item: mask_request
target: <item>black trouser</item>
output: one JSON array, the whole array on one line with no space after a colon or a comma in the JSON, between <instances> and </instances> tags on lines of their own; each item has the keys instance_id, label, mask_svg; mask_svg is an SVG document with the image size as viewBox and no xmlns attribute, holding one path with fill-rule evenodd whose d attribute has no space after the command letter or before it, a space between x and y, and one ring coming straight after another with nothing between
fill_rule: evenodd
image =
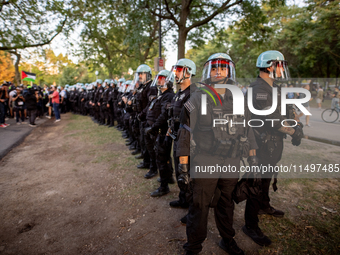
<instances>
[{"instance_id":1,"label":"black trouser","mask_svg":"<svg viewBox=\"0 0 340 255\"><path fill-rule=\"evenodd\" d=\"M38 110L35 109L33 110L27 110L27 113L29 117L29 120L30 124L35 124L36 115L36 111Z\"/></svg>"},{"instance_id":2,"label":"black trouser","mask_svg":"<svg viewBox=\"0 0 340 255\"><path fill-rule=\"evenodd\" d=\"M155 172L157 172L156 154L156 153L154 149L156 139L156 135L154 134L148 134L144 136L145 142L145 146L147 150L149 155L150 165L150 171Z\"/></svg>"},{"instance_id":3,"label":"black trouser","mask_svg":"<svg viewBox=\"0 0 340 255\"><path fill-rule=\"evenodd\" d=\"M174 161L175 169L176 180L178 180L179 172L178 167L179 161L179 157L176 156L177 143L176 139L173 143L173 157ZM188 204L187 200L186 191L185 191L180 188L179 196L179 200L182 205L184 205Z\"/></svg>"},{"instance_id":4,"label":"black trouser","mask_svg":"<svg viewBox=\"0 0 340 255\"><path fill-rule=\"evenodd\" d=\"M129 123L129 135L130 141L135 142L137 139L135 135L134 128L135 112L131 112L130 114Z\"/></svg>"},{"instance_id":5,"label":"black trouser","mask_svg":"<svg viewBox=\"0 0 340 255\"><path fill-rule=\"evenodd\" d=\"M110 105L108 109L108 121L110 125L114 125L114 108L113 103L108 104Z\"/></svg>"},{"instance_id":6,"label":"black trouser","mask_svg":"<svg viewBox=\"0 0 340 255\"><path fill-rule=\"evenodd\" d=\"M215 220L219 233L223 240L227 240L234 237L235 231L233 228L233 222L234 202L232 197L232 193L238 181L238 173L227 175L223 175L223 177L227 176L231 178L199 178L192 179L191 187L192 191L192 197L189 202L189 212L187 218L186 232L187 234L187 243L183 246L185 250L195 253L199 253L202 249L202 244L207 236L207 226L209 209L217 188L221 191L221 195L214 210ZM191 171L195 165L215 165L216 161L220 165L229 165L236 166L238 170L240 166L240 158L223 160L224 159L217 159L212 163L206 160L200 160L196 161L197 156L199 160L201 155L196 155L193 166L191 166Z\"/></svg>"},{"instance_id":7,"label":"black trouser","mask_svg":"<svg viewBox=\"0 0 340 255\"><path fill-rule=\"evenodd\" d=\"M60 110L61 115L62 114L66 113L66 99L63 99L62 103L60 105L61 109Z\"/></svg>"},{"instance_id":8,"label":"black trouser","mask_svg":"<svg viewBox=\"0 0 340 255\"><path fill-rule=\"evenodd\" d=\"M99 103L95 103L94 108L94 118L98 121L99 121L100 115L100 110L98 104Z\"/></svg>"},{"instance_id":9,"label":"black trouser","mask_svg":"<svg viewBox=\"0 0 340 255\"><path fill-rule=\"evenodd\" d=\"M270 207L270 203L269 192L270 184L274 173L268 172L262 175L261 184L261 192L258 196L254 196L254 195L247 199L245 211L245 218L246 226L250 228L257 228L259 220L258 217L258 213L260 209L265 209ZM268 152L266 145L262 145L257 151L256 153L259 159L259 165L267 166L269 165L273 167L280 161L282 155L283 147L283 139L278 137L276 139L276 145L275 150L271 153Z\"/></svg>"},{"instance_id":10,"label":"black trouser","mask_svg":"<svg viewBox=\"0 0 340 255\"><path fill-rule=\"evenodd\" d=\"M104 124L105 124L107 119L108 119L108 109L107 104L103 104L102 102L100 109L100 122Z\"/></svg>"},{"instance_id":11,"label":"black trouser","mask_svg":"<svg viewBox=\"0 0 340 255\"><path fill-rule=\"evenodd\" d=\"M71 103L72 107L72 112L75 113L76 113L76 102L73 102Z\"/></svg>"},{"instance_id":12,"label":"black trouser","mask_svg":"<svg viewBox=\"0 0 340 255\"><path fill-rule=\"evenodd\" d=\"M171 151L171 147L167 149L164 145L165 134L160 134L157 136L156 143L156 147L155 145L156 151L156 160L157 166L159 170L161 181L161 187L167 187L169 182L172 178L173 173L173 169L171 157L170 155Z\"/></svg>"},{"instance_id":13,"label":"black trouser","mask_svg":"<svg viewBox=\"0 0 340 255\"><path fill-rule=\"evenodd\" d=\"M24 122L25 120L24 110L23 108L15 107L14 110L15 108L16 116L16 122L19 122L19 117L21 117L21 121Z\"/></svg>"},{"instance_id":14,"label":"black trouser","mask_svg":"<svg viewBox=\"0 0 340 255\"><path fill-rule=\"evenodd\" d=\"M146 147L145 142L145 136L144 129L146 126L146 122L144 122L140 121L139 124L140 131L140 135L139 142L140 140L141 153L143 156L144 165L145 164L150 164L150 156Z\"/></svg>"},{"instance_id":15,"label":"black trouser","mask_svg":"<svg viewBox=\"0 0 340 255\"><path fill-rule=\"evenodd\" d=\"M245 211L245 218L246 226L250 228L257 228L258 226L259 219L258 218L258 213L260 209L265 209L270 207L270 203L269 192L270 184L274 173L266 173L261 180L261 193L257 196L252 195L251 197L247 199ZM259 160L259 165L264 163L262 163ZM277 164L272 164L270 165L274 166ZM268 163L264 164L268 165Z\"/></svg>"}]
</instances>

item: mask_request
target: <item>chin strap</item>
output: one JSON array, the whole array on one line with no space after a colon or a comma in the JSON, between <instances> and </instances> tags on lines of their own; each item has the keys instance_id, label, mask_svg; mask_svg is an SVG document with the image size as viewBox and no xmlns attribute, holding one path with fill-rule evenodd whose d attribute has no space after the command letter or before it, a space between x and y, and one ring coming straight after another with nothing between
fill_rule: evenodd
<instances>
[{"instance_id":1,"label":"chin strap","mask_svg":"<svg viewBox=\"0 0 340 255\"><path fill-rule=\"evenodd\" d=\"M186 69L185 70L185 74L183 71L183 75L182 79L181 79L177 82L175 83L179 85L180 84L185 80L188 79L192 78L190 77L192 76L188 77L185 77L185 75L187 71L187 68L189 67L185 67Z\"/></svg>"}]
</instances>

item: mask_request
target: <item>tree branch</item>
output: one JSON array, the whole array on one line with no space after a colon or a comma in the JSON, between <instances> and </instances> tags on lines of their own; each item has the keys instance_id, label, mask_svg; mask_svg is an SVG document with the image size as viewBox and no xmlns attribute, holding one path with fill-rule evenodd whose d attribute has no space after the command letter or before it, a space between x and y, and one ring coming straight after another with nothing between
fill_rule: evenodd
<instances>
[{"instance_id":1,"label":"tree branch","mask_svg":"<svg viewBox=\"0 0 340 255\"><path fill-rule=\"evenodd\" d=\"M210 21L219 14L235 5L239 4L244 0L239 0L229 5L227 4L229 4L231 0L227 0L229 1L224 2L221 7L216 10L209 16L202 20L198 21L194 23L190 26L186 28L187 32L188 32L192 29L196 27L202 26Z\"/></svg>"},{"instance_id":2,"label":"tree branch","mask_svg":"<svg viewBox=\"0 0 340 255\"><path fill-rule=\"evenodd\" d=\"M55 37L61 33L66 23L67 19L67 17L66 16L63 22L62 21L62 25L58 32L47 41L41 43L35 44L24 44L20 46L11 46L13 47L7 46L0 47L0 50L9 51L9 50L18 49L22 49L36 47L43 46L51 43Z\"/></svg>"},{"instance_id":3,"label":"tree branch","mask_svg":"<svg viewBox=\"0 0 340 255\"><path fill-rule=\"evenodd\" d=\"M167 0L164 0L166 7L166 9L169 14L171 18L171 21L172 19L175 23L175 24L179 26L179 22L178 21L175 17L174 15L170 10L169 5Z\"/></svg>"}]
</instances>

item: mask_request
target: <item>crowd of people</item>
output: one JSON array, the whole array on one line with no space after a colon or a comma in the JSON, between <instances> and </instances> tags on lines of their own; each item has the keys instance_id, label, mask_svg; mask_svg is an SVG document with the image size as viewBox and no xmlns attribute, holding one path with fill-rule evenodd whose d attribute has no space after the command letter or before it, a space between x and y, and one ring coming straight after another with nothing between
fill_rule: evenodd
<instances>
[{"instance_id":1,"label":"crowd of people","mask_svg":"<svg viewBox=\"0 0 340 255\"><path fill-rule=\"evenodd\" d=\"M2 86L0 110L9 114L16 114L17 124L25 122L26 115L30 116L30 123L34 126L34 118L48 112L48 116L52 116L52 107L56 118L56 122L60 120L59 110L63 113L70 111L75 114L90 116L94 122L102 126L115 127L121 132L132 155L141 160L137 167L149 170L143 177L149 180L159 174L159 188L149 193L153 197L164 196L170 192L169 184L177 183L179 190L178 199L169 203L170 207L187 209L181 220L187 227L187 241L184 246L187 255L198 254L202 249L202 244L207 236L207 224L209 208L214 207L216 225L222 238L218 246L230 254L244 254L234 239L233 219L234 203L246 200L244 233L261 246L271 245L271 241L259 228L259 214L267 214L276 217L284 217L284 212L271 206L269 195L269 187L274 177L273 188L277 190L276 174L269 172L261 176L255 173L248 173L239 180L239 171L210 176L204 175L195 175L194 166L208 167L212 165L231 166L238 168L245 157L250 166L265 165L275 166L281 159L283 148L283 139L290 134L292 145L299 146L303 136L302 125L291 107L286 113L294 116L281 116L280 99L275 111L265 116L254 115L245 107L244 114L233 115L234 105L232 87L236 85L236 74L235 65L230 56L224 53L216 53L209 57L204 65L201 83L192 82L196 72L196 64L189 59L179 59L170 71L162 70L153 79L151 68L143 63L137 69L133 80L117 79L98 80L90 84L67 85L63 88L47 88L33 87L25 89L21 86L11 89L7 86ZM245 98L252 96L253 107L258 110L265 110L271 107L273 99L272 88L281 89L280 82L289 80L288 63L279 51L265 51L259 57L255 67L259 69L259 76L250 86L253 92L249 96L245 88L241 89ZM247 122L253 118L261 120L278 118L279 122L265 124L256 128L249 126L229 125L233 122ZM286 119L296 119L296 126L280 125ZM225 119L224 126L215 125L215 119ZM228 89L221 87L221 83L228 85ZM9 99L6 109L3 103ZM174 84L179 88L175 93ZM175 171L176 180L172 177Z\"/></svg>"},{"instance_id":2,"label":"crowd of people","mask_svg":"<svg viewBox=\"0 0 340 255\"><path fill-rule=\"evenodd\" d=\"M0 87L0 128L7 128L10 124L6 123L6 119L11 118L16 118L16 125L29 124L32 128L37 126L35 122L37 118L42 118L44 117L51 118L53 113L56 119L55 122L60 122L60 112L59 110L60 106L59 102L63 100L64 93L59 94L59 90L63 91L63 88L52 85L49 87L45 85L44 88L36 85L28 86L21 84L18 87L9 82L4 82Z\"/></svg>"}]
</instances>

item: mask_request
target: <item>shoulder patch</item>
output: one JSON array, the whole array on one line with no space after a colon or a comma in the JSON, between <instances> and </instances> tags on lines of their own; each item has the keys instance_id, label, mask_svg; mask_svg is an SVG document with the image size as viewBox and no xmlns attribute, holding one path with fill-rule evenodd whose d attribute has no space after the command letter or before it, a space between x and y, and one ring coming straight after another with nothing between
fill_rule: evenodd
<instances>
[{"instance_id":1,"label":"shoulder patch","mask_svg":"<svg viewBox=\"0 0 340 255\"><path fill-rule=\"evenodd\" d=\"M189 112L190 114L195 108L191 101L190 102L190 98L184 105L184 106Z\"/></svg>"},{"instance_id":2,"label":"shoulder patch","mask_svg":"<svg viewBox=\"0 0 340 255\"><path fill-rule=\"evenodd\" d=\"M256 96L256 100L267 100L267 98L268 94L266 93L257 93Z\"/></svg>"}]
</instances>

